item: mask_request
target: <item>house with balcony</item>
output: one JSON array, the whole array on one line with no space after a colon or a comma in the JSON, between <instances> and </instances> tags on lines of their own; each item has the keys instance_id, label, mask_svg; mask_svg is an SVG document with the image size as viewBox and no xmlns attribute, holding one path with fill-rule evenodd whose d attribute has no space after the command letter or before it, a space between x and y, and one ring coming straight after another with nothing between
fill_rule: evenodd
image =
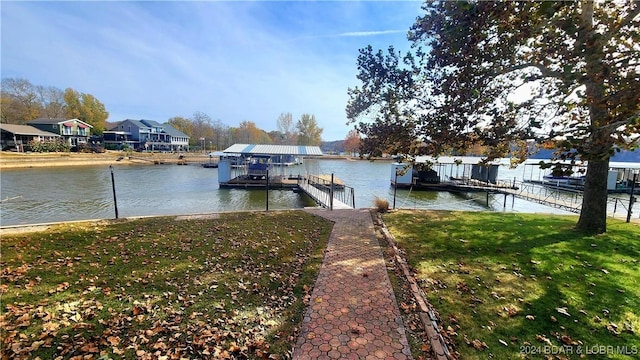
<instances>
[{"instance_id":1,"label":"house with balcony","mask_svg":"<svg viewBox=\"0 0 640 360\"><path fill-rule=\"evenodd\" d=\"M179 131L168 124L161 124L155 121L143 119L139 120L126 119L107 131L103 132L103 140L106 148L121 148L126 145L130 148L141 151L188 151L189 147L189 136Z\"/></svg>"},{"instance_id":2,"label":"house with balcony","mask_svg":"<svg viewBox=\"0 0 640 360\"><path fill-rule=\"evenodd\" d=\"M87 144L91 134L91 129L94 127L89 124L78 119L61 119L40 118L27 122L27 124L43 131L60 135L70 146L72 148L80 145Z\"/></svg>"}]
</instances>

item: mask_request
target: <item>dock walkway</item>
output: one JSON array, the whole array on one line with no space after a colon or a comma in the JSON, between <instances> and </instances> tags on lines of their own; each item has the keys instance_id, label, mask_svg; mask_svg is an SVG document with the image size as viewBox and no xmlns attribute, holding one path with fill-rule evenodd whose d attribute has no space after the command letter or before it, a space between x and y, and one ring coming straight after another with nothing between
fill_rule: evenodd
<instances>
[{"instance_id":1,"label":"dock walkway","mask_svg":"<svg viewBox=\"0 0 640 360\"><path fill-rule=\"evenodd\" d=\"M369 209L345 210L307 209L307 211L335 222L327 247L321 268L311 296L310 304L304 316L293 354L293 359L299 360L324 359L408 359L412 358L401 315L387 271L383 254L375 235L373 223Z\"/></svg>"},{"instance_id":2,"label":"dock walkway","mask_svg":"<svg viewBox=\"0 0 640 360\"><path fill-rule=\"evenodd\" d=\"M575 213L580 213L582 202L582 193L575 193L570 196L560 196L560 191L533 191L528 187L522 187L519 189L505 189L500 191L506 195L511 195L521 199L537 203Z\"/></svg>"},{"instance_id":3,"label":"dock walkway","mask_svg":"<svg viewBox=\"0 0 640 360\"><path fill-rule=\"evenodd\" d=\"M334 197L332 205L329 193L321 190L307 182L299 182L298 185L299 189L305 192L309 196L317 203L326 208L331 208L331 204L334 210L345 209L352 209L354 208L335 198Z\"/></svg>"}]
</instances>

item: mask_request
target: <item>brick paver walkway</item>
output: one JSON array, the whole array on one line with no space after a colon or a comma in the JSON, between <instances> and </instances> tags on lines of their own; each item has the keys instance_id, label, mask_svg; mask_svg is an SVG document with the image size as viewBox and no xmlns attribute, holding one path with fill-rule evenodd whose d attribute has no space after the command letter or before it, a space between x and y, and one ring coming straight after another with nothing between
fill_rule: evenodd
<instances>
[{"instance_id":1,"label":"brick paver walkway","mask_svg":"<svg viewBox=\"0 0 640 360\"><path fill-rule=\"evenodd\" d=\"M374 226L368 209L348 210L330 210L310 209L309 212L329 219L335 222L328 244L322 266L320 270L293 354L293 359L411 359L411 355L398 305L388 276L384 259L374 232Z\"/></svg>"}]
</instances>

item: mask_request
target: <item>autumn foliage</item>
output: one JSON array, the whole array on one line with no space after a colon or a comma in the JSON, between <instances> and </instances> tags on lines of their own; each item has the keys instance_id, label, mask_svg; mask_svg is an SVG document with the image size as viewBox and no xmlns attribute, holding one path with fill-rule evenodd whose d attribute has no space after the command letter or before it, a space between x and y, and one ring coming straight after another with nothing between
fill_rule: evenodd
<instances>
[{"instance_id":1,"label":"autumn foliage","mask_svg":"<svg viewBox=\"0 0 640 360\"><path fill-rule=\"evenodd\" d=\"M82 359L99 357L152 359L209 358L285 358L289 356L304 306L314 281L331 224L301 211L263 214L240 213L221 215L219 219L188 219L158 218L111 224L88 224L53 228L46 232L2 236L2 314L0 318L2 358Z\"/></svg>"}]
</instances>

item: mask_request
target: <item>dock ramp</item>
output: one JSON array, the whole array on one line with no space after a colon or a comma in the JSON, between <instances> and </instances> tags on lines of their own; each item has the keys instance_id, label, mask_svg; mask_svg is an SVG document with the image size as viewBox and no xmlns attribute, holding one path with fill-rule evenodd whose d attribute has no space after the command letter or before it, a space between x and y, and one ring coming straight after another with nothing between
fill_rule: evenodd
<instances>
[{"instance_id":1,"label":"dock ramp","mask_svg":"<svg viewBox=\"0 0 640 360\"><path fill-rule=\"evenodd\" d=\"M341 181L332 184L325 176L309 176L309 177L298 179L298 189L306 194L322 207L330 209L355 209L355 204L354 193L353 188L346 186Z\"/></svg>"}]
</instances>

